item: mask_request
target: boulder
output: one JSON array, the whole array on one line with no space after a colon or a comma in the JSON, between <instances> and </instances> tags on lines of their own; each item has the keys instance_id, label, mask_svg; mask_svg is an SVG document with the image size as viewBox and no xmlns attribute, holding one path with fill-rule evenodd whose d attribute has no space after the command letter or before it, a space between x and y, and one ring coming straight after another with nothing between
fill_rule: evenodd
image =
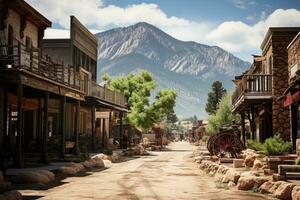
<instances>
[{"instance_id":1,"label":"boulder","mask_svg":"<svg viewBox=\"0 0 300 200\"><path fill-rule=\"evenodd\" d=\"M52 172L48 170L40 170L36 172L39 173L43 175L47 176L50 181L54 181L55 179L55 174Z\"/></svg>"},{"instance_id":2,"label":"boulder","mask_svg":"<svg viewBox=\"0 0 300 200\"><path fill-rule=\"evenodd\" d=\"M264 177L250 176L241 176L238 181L237 184L238 190L250 190L255 187L259 187L264 183L268 181L268 179Z\"/></svg>"},{"instance_id":3,"label":"boulder","mask_svg":"<svg viewBox=\"0 0 300 200\"><path fill-rule=\"evenodd\" d=\"M82 164L85 168L90 169L96 167L96 162L94 160L90 159L91 160L87 160L83 162L82 163Z\"/></svg>"},{"instance_id":4,"label":"boulder","mask_svg":"<svg viewBox=\"0 0 300 200\"><path fill-rule=\"evenodd\" d=\"M268 181L264 183L260 186L259 190L260 188L260 193L264 194L267 193L271 193L271 188L273 187L274 183L275 182L269 181Z\"/></svg>"},{"instance_id":5,"label":"boulder","mask_svg":"<svg viewBox=\"0 0 300 200\"><path fill-rule=\"evenodd\" d=\"M0 200L21 200L23 199L21 193L15 190L11 191L5 193L1 195L0 196Z\"/></svg>"},{"instance_id":6,"label":"boulder","mask_svg":"<svg viewBox=\"0 0 300 200\"><path fill-rule=\"evenodd\" d=\"M81 172L85 170L85 166L84 168L83 164L79 163L72 163L67 167L71 167L77 172L75 173L80 172Z\"/></svg>"},{"instance_id":7,"label":"boulder","mask_svg":"<svg viewBox=\"0 0 300 200\"><path fill-rule=\"evenodd\" d=\"M228 183L228 187L232 187L236 186L236 183L235 183L231 181Z\"/></svg>"},{"instance_id":8,"label":"boulder","mask_svg":"<svg viewBox=\"0 0 300 200\"><path fill-rule=\"evenodd\" d=\"M256 159L255 158L253 165L253 169L257 169L255 170L262 168L263 166L263 164L260 160Z\"/></svg>"},{"instance_id":9,"label":"boulder","mask_svg":"<svg viewBox=\"0 0 300 200\"><path fill-rule=\"evenodd\" d=\"M11 190L12 188L12 184L9 182L1 182L0 185L0 193L3 193Z\"/></svg>"},{"instance_id":10,"label":"boulder","mask_svg":"<svg viewBox=\"0 0 300 200\"><path fill-rule=\"evenodd\" d=\"M78 172L75 167L69 166L61 166L63 167L59 167L58 170L60 173L67 175L72 175L77 173Z\"/></svg>"},{"instance_id":11,"label":"boulder","mask_svg":"<svg viewBox=\"0 0 300 200\"><path fill-rule=\"evenodd\" d=\"M51 180L45 174L31 171L27 171L29 172L22 172L13 177L12 180L13 183L40 183L44 184L50 182Z\"/></svg>"},{"instance_id":12,"label":"boulder","mask_svg":"<svg viewBox=\"0 0 300 200\"><path fill-rule=\"evenodd\" d=\"M240 178L240 173L232 169L231 169L229 170L228 170L222 180L223 183L227 183L231 181L232 182L236 184L237 183L239 178Z\"/></svg>"},{"instance_id":13,"label":"boulder","mask_svg":"<svg viewBox=\"0 0 300 200\"><path fill-rule=\"evenodd\" d=\"M274 174L274 170L268 169L264 169L264 175L273 175Z\"/></svg>"},{"instance_id":14,"label":"boulder","mask_svg":"<svg viewBox=\"0 0 300 200\"><path fill-rule=\"evenodd\" d=\"M300 200L300 186L295 186L292 191L292 200Z\"/></svg>"},{"instance_id":15,"label":"boulder","mask_svg":"<svg viewBox=\"0 0 300 200\"><path fill-rule=\"evenodd\" d=\"M256 155L252 154L248 155L247 155L244 161L245 166L249 167L253 167L254 162L256 158Z\"/></svg>"},{"instance_id":16,"label":"boulder","mask_svg":"<svg viewBox=\"0 0 300 200\"><path fill-rule=\"evenodd\" d=\"M233 168L240 168L244 167L244 160L242 159L233 159Z\"/></svg>"},{"instance_id":17,"label":"boulder","mask_svg":"<svg viewBox=\"0 0 300 200\"><path fill-rule=\"evenodd\" d=\"M112 163L110 160L103 160L104 164L105 167L108 168L112 167L113 164Z\"/></svg>"},{"instance_id":18,"label":"boulder","mask_svg":"<svg viewBox=\"0 0 300 200\"><path fill-rule=\"evenodd\" d=\"M273 194L276 198L282 199L284 200L288 200L292 199L292 191L295 186L295 184L289 183L285 182L287 183L284 183L280 184L278 188L277 188Z\"/></svg>"},{"instance_id":19,"label":"boulder","mask_svg":"<svg viewBox=\"0 0 300 200\"><path fill-rule=\"evenodd\" d=\"M214 181L217 182L221 182L223 179L226 173L229 169L229 168L223 165L220 165L216 173L215 172Z\"/></svg>"},{"instance_id":20,"label":"boulder","mask_svg":"<svg viewBox=\"0 0 300 200\"><path fill-rule=\"evenodd\" d=\"M104 167L104 163L102 159L98 158L94 158L93 160L95 163L95 167L99 168L103 168Z\"/></svg>"},{"instance_id":21,"label":"boulder","mask_svg":"<svg viewBox=\"0 0 300 200\"><path fill-rule=\"evenodd\" d=\"M280 185L286 183L285 181L276 181L278 182L274 182L273 186L270 188L269 192L273 194L277 189Z\"/></svg>"}]
</instances>

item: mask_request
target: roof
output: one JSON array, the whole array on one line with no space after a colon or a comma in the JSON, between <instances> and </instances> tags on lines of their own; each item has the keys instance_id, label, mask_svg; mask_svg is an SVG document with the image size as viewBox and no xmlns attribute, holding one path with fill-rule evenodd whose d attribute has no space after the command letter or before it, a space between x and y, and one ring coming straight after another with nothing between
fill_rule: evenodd
<instances>
[{"instance_id":1,"label":"roof","mask_svg":"<svg viewBox=\"0 0 300 200\"><path fill-rule=\"evenodd\" d=\"M300 31L291 42L287 47L288 50L292 44L296 42L295 41L300 37Z\"/></svg>"},{"instance_id":2,"label":"roof","mask_svg":"<svg viewBox=\"0 0 300 200\"><path fill-rule=\"evenodd\" d=\"M8 1L8 5L9 7L22 15L26 15L27 19L36 25L43 28L51 27L52 23L52 22L45 17L23 0L6 0L4 1Z\"/></svg>"},{"instance_id":3,"label":"roof","mask_svg":"<svg viewBox=\"0 0 300 200\"><path fill-rule=\"evenodd\" d=\"M270 27L267 32L261 44L260 49L261 47L262 51L268 42L271 36L274 32L283 32L294 31L292 32L296 31L300 31L300 27Z\"/></svg>"}]
</instances>

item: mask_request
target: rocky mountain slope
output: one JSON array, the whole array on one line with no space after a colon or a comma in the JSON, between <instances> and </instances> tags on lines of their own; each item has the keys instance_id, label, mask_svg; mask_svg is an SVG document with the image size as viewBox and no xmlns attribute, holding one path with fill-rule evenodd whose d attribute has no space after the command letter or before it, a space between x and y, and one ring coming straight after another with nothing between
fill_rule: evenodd
<instances>
[{"instance_id":1,"label":"rocky mountain slope","mask_svg":"<svg viewBox=\"0 0 300 200\"><path fill-rule=\"evenodd\" d=\"M139 23L129 27L112 29L95 35L99 38L98 55L98 77L102 74L106 72L112 76L116 76L145 69L150 71L155 77L159 85L158 89L167 88L178 90L178 98L176 108L177 115L182 117L191 116L195 114L201 117L206 116L205 107L207 96L211 83L215 80L219 80L223 82L226 88L230 90L233 86L231 81L234 75L242 73L245 69L249 67L250 63L243 61L226 51L216 46L210 46L201 44L194 42L186 42L178 40L174 38L152 25L145 23Z\"/></svg>"}]
</instances>

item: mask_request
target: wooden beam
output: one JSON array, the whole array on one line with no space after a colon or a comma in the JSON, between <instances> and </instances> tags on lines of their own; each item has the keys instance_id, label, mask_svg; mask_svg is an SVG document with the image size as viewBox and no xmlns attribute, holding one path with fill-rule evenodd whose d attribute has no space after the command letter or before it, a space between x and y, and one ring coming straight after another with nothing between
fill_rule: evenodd
<instances>
[{"instance_id":1,"label":"wooden beam","mask_svg":"<svg viewBox=\"0 0 300 200\"><path fill-rule=\"evenodd\" d=\"M246 146L246 141L245 126L245 113L243 112L240 113L241 117L242 131L242 139L245 146Z\"/></svg>"},{"instance_id":2,"label":"wooden beam","mask_svg":"<svg viewBox=\"0 0 300 200\"><path fill-rule=\"evenodd\" d=\"M120 133L120 146L122 150L123 146L123 112L121 112L119 113L120 119L120 128L119 126L120 130L118 131L120 131L119 135Z\"/></svg>"},{"instance_id":3,"label":"wooden beam","mask_svg":"<svg viewBox=\"0 0 300 200\"><path fill-rule=\"evenodd\" d=\"M105 147L105 133L106 135L105 130L105 118L103 118L102 121L102 149L106 148Z\"/></svg>"},{"instance_id":4,"label":"wooden beam","mask_svg":"<svg viewBox=\"0 0 300 200\"><path fill-rule=\"evenodd\" d=\"M48 152L47 143L49 131L48 118L48 114L49 96L49 92L45 92L44 95L44 106L43 111L44 109L43 124L43 130L42 147L41 158L41 162L46 163L48 163Z\"/></svg>"},{"instance_id":5,"label":"wooden beam","mask_svg":"<svg viewBox=\"0 0 300 200\"><path fill-rule=\"evenodd\" d=\"M92 123L91 121L92 125L92 150L94 153L96 149L95 146L95 139L96 133L95 134L96 129L95 126L96 124L95 119L96 115L95 117L96 114L95 109L95 105L93 101L92 104L91 111L91 115Z\"/></svg>"},{"instance_id":6,"label":"wooden beam","mask_svg":"<svg viewBox=\"0 0 300 200\"><path fill-rule=\"evenodd\" d=\"M66 106L66 97L64 96L62 96L61 99L60 121L60 125L61 141L61 148L60 157L63 158L65 157L65 128L66 114L65 116Z\"/></svg>"},{"instance_id":7,"label":"wooden beam","mask_svg":"<svg viewBox=\"0 0 300 200\"><path fill-rule=\"evenodd\" d=\"M77 101L76 103L76 107L75 122L75 134L74 132L75 140L75 154L79 155L80 154L79 139L79 134L80 118L80 101Z\"/></svg>"},{"instance_id":8,"label":"wooden beam","mask_svg":"<svg viewBox=\"0 0 300 200\"><path fill-rule=\"evenodd\" d=\"M22 168L24 167L24 158L23 139L23 117L23 86L20 82L18 85L18 91L17 110L17 137L14 163L14 166Z\"/></svg>"}]
</instances>

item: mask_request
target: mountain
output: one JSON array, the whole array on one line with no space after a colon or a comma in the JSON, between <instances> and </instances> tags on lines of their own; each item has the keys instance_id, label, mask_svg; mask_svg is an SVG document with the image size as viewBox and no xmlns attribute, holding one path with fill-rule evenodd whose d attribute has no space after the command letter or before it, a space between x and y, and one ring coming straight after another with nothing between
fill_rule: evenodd
<instances>
[{"instance_id":1,"label":"mountain","mask_svg":"<svg viewBox=\"0 0 300 200\"><path fill-rule=\"evenodd\" d=\"M213 81L218 80L222 81L225 86L228 90L232 89L233 85L231 81L235 75L242 73L251 64L236 57L230 53L216 46L210 46L193 42L188 42L177 40L154 26L147 23L142 22L131 26L122 28L117 28L96 34L99 39L98 46L98 78L102 74L106 72L111 76L116 76L145 69L151 72L154 76L158 83L158 90L164 88L176 89L178 93L176 108L175 110L178 116L185 117L195 115L202 117L206 117L205 108L208 92Z\"/></svg>"}]
</instances>

